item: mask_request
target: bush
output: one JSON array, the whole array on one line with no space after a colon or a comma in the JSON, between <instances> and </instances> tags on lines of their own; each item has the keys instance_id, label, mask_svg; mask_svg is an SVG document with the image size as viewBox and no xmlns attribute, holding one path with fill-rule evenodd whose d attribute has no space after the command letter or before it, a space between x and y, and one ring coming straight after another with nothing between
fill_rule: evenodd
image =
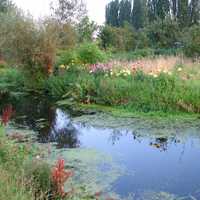
<instances>
[{"instance_id":1,"label":"bush","mask_svg":"<svg viewBox=\"0 0 200 200\"><path fill-rule=\"evenodd\" d=\"M135 39L136 37L136 33L135 33L133 28L129 24L125 24L124 27L112 27L107 25L101 29L99 36L100 40L101 40L101 44L104 49L111 49L115 52L120 51L130 51L135 49L137 43ZM139 44L138 45L139 47Z\"/></svg>"},{"instance_id":2,"label":"bush","mask_svg":"<svg viewBox=\"0 0 200 200\"><path fill-rule=\"evenodd\" d=\"M184 51L187 56L192 57L199 57L200 55L200 26L194 26L190 28L189 31L187 29L184 39Z\"/></svg>"},{"instance_id":3,"label":"bush","mask_svg":"<svg viewBox=\"0 0 200 200\"><path fill-rule=\"evenodd\" d=\"M65 51L62 51L59 56L57 62L56 66L57 64L57 66L64 65L70 65L79 63L78 56L76 50L69 50Z\"/></svg>"},{"instance_id":4,"label":"bush","mask_svg":"<svg viewBox=\"0 0 200 200\"><path fill-rule=\"evenodd\" d=\"M98 46L94 43L86 43L82 44L77 50L78 58L79 59L81 63L86 64L94 64L96 63L105 61L106 57L106 54L98 48Z\"/></svg>"},{"instance_id":5,"label":"bush","mask_svg":"<svg viewBox=\"0 0 200 200\"><path fill-rule=\"evenodd\" d=\"M17 97L20 93L24 91L25 79L24 75L20 70L13 68L8 68L6 69L2 69L0 73L0 98L1 100L1 95L8 93L12 96Z\"/></svg>"}]
</instances>

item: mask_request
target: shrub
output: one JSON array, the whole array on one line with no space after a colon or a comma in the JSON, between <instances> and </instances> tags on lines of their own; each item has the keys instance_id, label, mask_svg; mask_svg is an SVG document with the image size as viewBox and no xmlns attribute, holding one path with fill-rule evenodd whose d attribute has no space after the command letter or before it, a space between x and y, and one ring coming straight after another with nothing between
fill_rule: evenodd
<instances>
[{"instance_id":1,"label":"shrub","mask_svg":"<svg viewBox=\"0 0 200 200\"><path fill-rule=\"evenodd\" d=\"M189 32L187 29L184 39L184 51L187 56L192 57L199 57L200 55L200 26L198 25L199 26L194 26L189 29Z\"/></svg>"},{"instance_id":2,"label":"shrub","mask_svg":"<svg viewBox=\"0 0 200 200\"><path fill-rule=\"evenodd\" d=\"M79 63L77 52L74 50L66 50L68 51L63 51L61 52L57 61L57 65L56 63L57 66L64 65L70 65Z\"/></svg>"},{"instance_id":3,"label":"shrub","mask_svg":"<svg viewBox=\"0 0 200 200\"><path fill-rule=\"evenodd\" d=\"M125 24L124 27L112 27L107 25L101 29L99 36L100 40L101 40L101 44L104 49L111 49L115 52L120 51L127 51L134 50L136 46L136 39L135 41L136 34L130 24Z\"/></svg>"},{"instance_id":4,"label":"shrub","mask_svg":"<svg viewBox=\"0 0 200 200\"><path fill-rule=\"evenodd\" d=\"M8 94L12 97L13 97L17 98L24 90L25 82L25 78L23 73L19 70L15 68L9 68L2 70L0 74L0 98L1 100L1 95Z\"/></svg>"},{"instance_id":5,"label":"shrub","mask_svg":"<svg viewBox=\"0 0 200 200\"><path fill-rule=\"evenodd\" d=\"M102 62L105 61L106 57L106 54L98 48L98 46L94 43L85 43L81 45L80 46L77 51L78 55L78 59L79 59L81 63L86 64L94 64L98 62Z\"/></svg>"}]
</instances>

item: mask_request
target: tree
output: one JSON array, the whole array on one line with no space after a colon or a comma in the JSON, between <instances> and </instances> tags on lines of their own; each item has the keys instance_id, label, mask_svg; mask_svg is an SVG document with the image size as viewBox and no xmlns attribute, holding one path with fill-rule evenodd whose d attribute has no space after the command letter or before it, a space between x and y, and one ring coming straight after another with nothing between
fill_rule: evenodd
<instances>
[{"instance_id":1,"label":"tree","mask_svg":"<svg viewBox=\"0 0 200 200\"><path fill-rule=\"evenodd\" d=\"M148 12L150 21L153 21L158 19L158 18L162 20L163 20L170 15L170 1L168 0L149 0L148 3Z\"/></svg>"},{"instance_id":2,"label":"tree","mask_svg":"<svg viewBox=\"0 0 200 200\"><path fill-rule=\"evenodd\" d=\"M131 14L132 8L131 1L129 0L121 0L120 4L119 5L119 26L123 26L124 25L124 21L125 22L131 23Z\"/></svg>"},{"instance_id":3,"label":"tree","mask_svg":"<svg viewBox=\"0 0 200 200\"><path fill-rule=\"evenodd\" d=\"M148 16L149 22L151 22L155 20L156 20L156 16L157 4L157 0L148 0L147 6L148 8Z\"/></svg>"},{"instance_id":4,"label":"tree","mask_svg":"<svg viewBox=\"0 0 200 200\"><path fill-rule=\"evenodd\" d=\"M109 25L118 27L119 25L119 0L115 0L111 1L108 5L107 3L106 10L106 24Z\"/></svg>"},{"instance_id":5,"label":"tree","mask_svg":"<svg viewBox=\"0 0 200 200\"><path fill-rule=\"evenodd\" d=\"M177 22L171 19L171 18L167 18L164 20L158 19L147 26L147 35L151 42L151 46L155 48L174 48L175 44L180 41L180 29Z\"/></svg>"},{"instance_id":6,"label":"tree","mask_svg":"<svg viewBox=\"0 0 200 200\"><path fill-rule=\"evenodd\" d=\"M86 7L82 0L58 0L58 4L54 5L52 1L51 6L52 11L53 9L53 13L58 20L63 23L75 23L85 17L87 12Z\"/></svg>"},{"instance_id":7,"label":"tree","mask_svg":"<svg viewBox=\"0 0 200 200\"><path fill-rule=\"evenodd\" d=\"M77 30L78 28L79 42L83 42L87 41L91 42L93 39L93 37L96 30L97 32L98 27L96 23L94 21L90 21L88 17L86 17L82 19L78 25Z\"/></svg>"},{"instance_id":8,"label":"tree","mask_svg":"<svg viewBox=\"0 0 200 200\"><path fill-rule=\"evenodd\" d=\"M18 10L13 11L9 12L5 15L0 15L0 36L1 40L0 45L0 50L2 53L4 58L7 58L7 60L25 68L30 73L33 78L36 74L40 73L44 75L51 74L56 54L56 50L59 44L59 35L57 29L57 22L47 19L36 24L32 18L25 16Z\"/></svg>"},{"instance_id":9,"label":"tree","mask_svg":"<svg viewBox=\"0 0 200 200\"><path fill-rule=\"evenodd\" d=\"M178 0L171 0L171 4L172 16L173 20L176 20L177 19L178 7Z\"/></svg>"},{"instance_id":10,"label":"tree","mask_svg":"<svg viewBox=\"0 0 200 200\"><path fill-rule=\"evenodd\" d=\"M189 22L189 0L178 0L178 9L177 18L181 28L182 27L188 26Z\"/></svg>"},{"instance_id":11,"label":"tree","mask_svg":"<svg viewBox=\"0 0 200 200\"><path fill-rule=\"evenodd\" d=\"M156 11L158 18L162 19L163 20L168 16L170 15L170 4L169 0L158 0L157 3L157 11Z\"/></svg>"},{"instance_id":12,"label":"tree","mask_svg":"<svg viewBox=\"0 0 200 200\"><path fill-rule=\"evenodd\" d=\"M125 22L124 27L114 27L107 25L101 29L99 36L103 48L107 49L109 48L113 50L114 51L129 51L134 49L136 45L135 38L136 38L135 33L132 26Z\"/></svg>"},{"instance_id":13,"label":"tree","mask_svg":"<svg viewBox=\"0 0 200 200\"><path fill-rule=\"evenodd\" d=\"M11 2L8 0L0 0L0 13L4 13L8 11L9 7L11 6Z\"/></svg>"},{"instance_id":14,"label":"tree","mask_svg":"<svg viewBox=\"0 0 200 200\"><path fill-rule=\"evenodd\" d=\"M190 21L190 25L198 24L200 19L200 4L199 0L191 0L190 3L189 9Z\"/></svg>"},{"instance_id":15,"label":"tree","mask_svg":"<svg viewBox=\"0 0 200 200\"><path fill-rule=\"evenodd\" d=\"M182 42L186 43L184 45L184 51L187 56L194 57L198 57L199 59L200 55L200 27L199 25L195 25L191 27L185 33L184 41Z\"/></svg>"},{"instance_id":16,"label":"tree","mask_svg":"<svg viewBox=\"0 0 200 200\"><path fill-rule=\"evenodd\" d=\"M147 9L146 4L146 0L134 0L132 13L132 23L136 30L137 29L143 28L146 22L147 12L146 14Z\"/></svg>"}]
</instances>

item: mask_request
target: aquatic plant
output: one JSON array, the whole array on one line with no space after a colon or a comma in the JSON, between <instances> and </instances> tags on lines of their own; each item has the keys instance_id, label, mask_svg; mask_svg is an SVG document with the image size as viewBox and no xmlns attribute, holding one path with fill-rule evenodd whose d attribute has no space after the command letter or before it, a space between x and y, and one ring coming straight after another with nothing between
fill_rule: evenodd
<instances>
[{"instance_id":1,"label":"aquatic plant","mask_svg":"<svg viewBox=\"0 0 200 200\"><path fill-rule=\"evenodd\" d=\"M64 197L68 195L69 193L70 192L65 192L64 189L64 185L67 180L71 177L73 176L73 172L71 171L66 171L65 168L65 161L63 159L59 159L57 162L56 166L53 168L52 173L52 180L54 185L55 195L57 195L61 197Z\"/></svg>"}]
</instances>

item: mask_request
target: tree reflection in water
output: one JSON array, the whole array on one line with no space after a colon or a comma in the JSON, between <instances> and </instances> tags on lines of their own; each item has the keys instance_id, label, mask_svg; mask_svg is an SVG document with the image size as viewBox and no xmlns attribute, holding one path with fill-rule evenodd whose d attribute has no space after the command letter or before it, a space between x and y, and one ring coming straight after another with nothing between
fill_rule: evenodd
<instances>
[{"instance_id":1,"label":"tree reflection in water","mask_svg":"<svg viewBox=\"0 0 200 200\"><path fill-rule=\"evenodd\" d=\"M55 142L57 146L57 148L76 148L80 146L80 142L78 138L78 131L73 125L70 118L66 113L59 109L56 109L55 113L54 111L54 117L52 118L51 116L52 121L48 124L50 124L50 126L46 127L40 131L40 141L43 142Z\"/></svg>"}]
</instances>

